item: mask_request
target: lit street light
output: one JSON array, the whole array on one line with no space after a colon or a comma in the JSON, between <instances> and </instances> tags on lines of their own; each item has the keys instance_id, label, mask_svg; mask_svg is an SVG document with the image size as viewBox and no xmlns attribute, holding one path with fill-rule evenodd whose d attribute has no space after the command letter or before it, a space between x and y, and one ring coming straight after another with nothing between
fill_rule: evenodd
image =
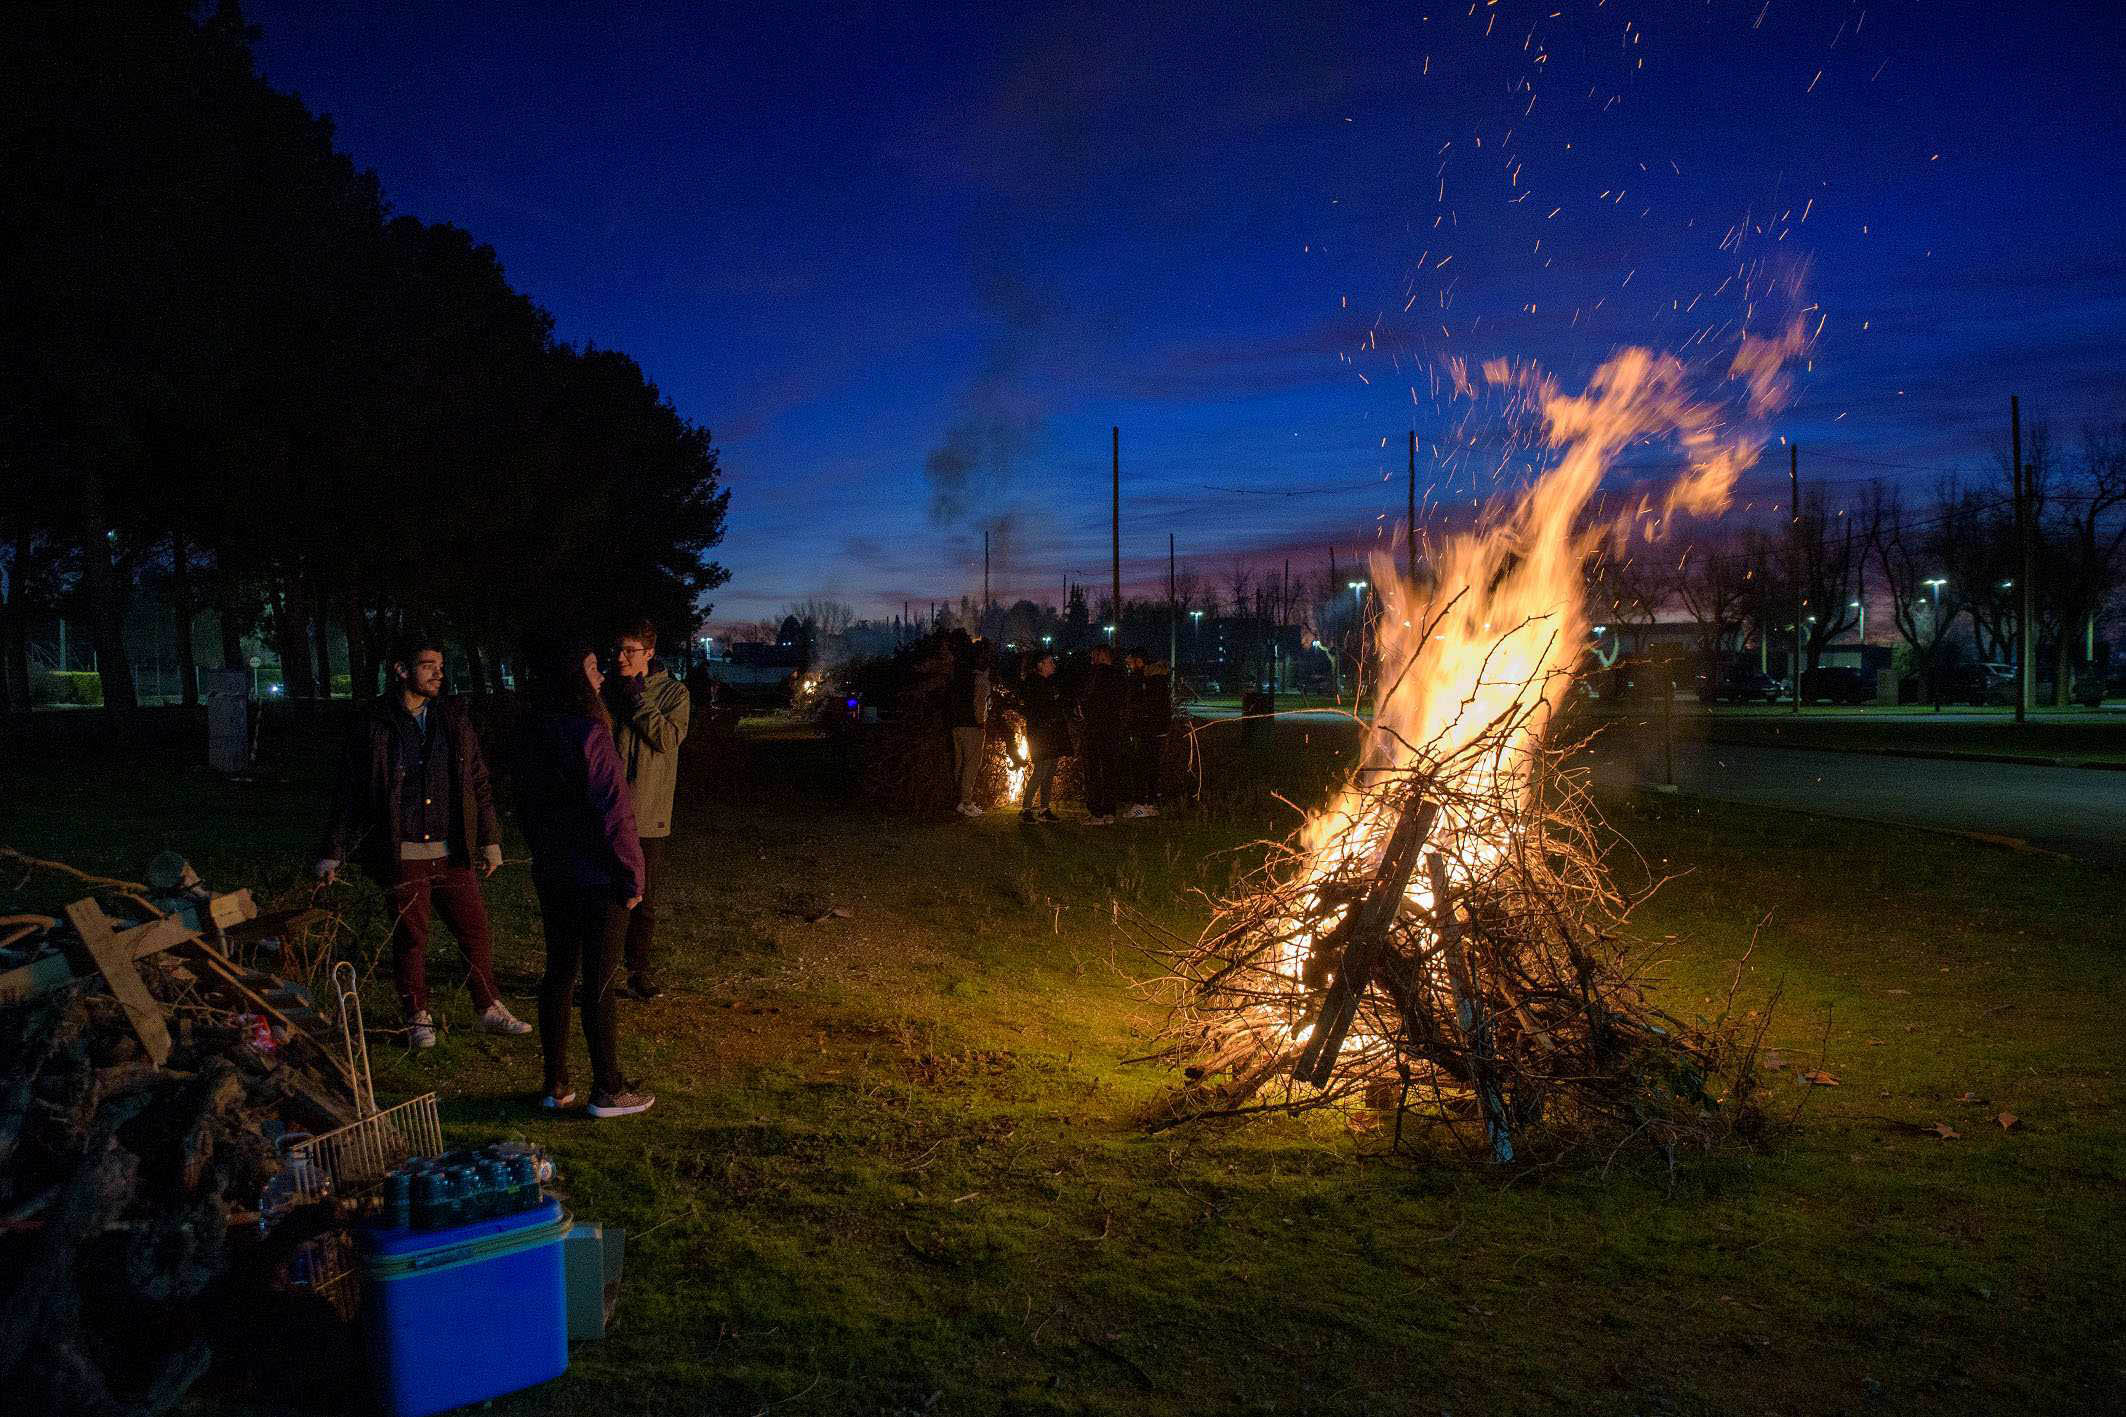
<instances>
[{"instance_id":1,"label":"lit street light","mask_svg":"<svg viewBox=\"0 0 2126 1417\"><path fill-rule=\"evenodd\" d=\"M1849 608L1854 608L1858 613L1858 643L1865 646L1865 603L1859 600L1849 601Z\"/></svg>"},{"instance_id":2,"label":"lit street light","mask_svg":"<svg viewBox=\"0 0 2126 1417\"><path fill-rule=\"evenodd\" d=\"M1939 592L1941 587L1947 583L1946 578L1930 578L1922 582L1932 590L1934 616L1937 622L1939 615Z\"/></svg>"},{"instance_id":3,"label":"lit street light","mask_svg":"<svg viewBox=\"0 0 2126 1417\"><path fill-rule=\"evenodd\" d=\"M1347 587L1354 591L1354 605L1362 609L1363 594L1369 583L1364 580L1347 581Z\"/></svg>"}]
</instances>

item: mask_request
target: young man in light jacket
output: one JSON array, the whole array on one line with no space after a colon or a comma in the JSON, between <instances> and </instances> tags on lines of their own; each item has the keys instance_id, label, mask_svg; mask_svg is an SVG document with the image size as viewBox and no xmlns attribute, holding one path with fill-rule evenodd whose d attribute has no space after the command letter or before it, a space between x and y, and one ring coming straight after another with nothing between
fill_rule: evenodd
<instances>
[{"instance_id":1,"label":"young man in light jacket","mask_svg":"<svg viewBox=\"0 0 2126 1417\"><path fill-rule=\"evenodd\" d=\"M646 871L641 903L632 911L625 947L628 995L643 1001L663 994L651 959L657 908L662 892L664 847L671 830L679 748L688 732L692 702L686 688L654 659L656 628L646 621L628 626L617 636L615 673L608 682L616 745L627 775Z\"/></svg>"}]
</instances>

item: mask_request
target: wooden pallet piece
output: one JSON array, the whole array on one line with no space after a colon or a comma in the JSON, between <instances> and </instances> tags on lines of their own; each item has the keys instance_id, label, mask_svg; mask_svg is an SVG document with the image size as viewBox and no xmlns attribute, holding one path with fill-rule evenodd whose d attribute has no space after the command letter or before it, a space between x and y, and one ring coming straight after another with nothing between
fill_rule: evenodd
<instances>
[{"instance_id":1,"label":"wooden pallet piece","mask_svg":"<svg viewBox=\"0 0 2126 1417\"><path fill-rule=\"evenodd\" d=\"M81 943L124 1010L135 1033L153 1063L160 1068L167 1060L173 1046L162 1010L142 981L133 951L120 942L108 918L94 899L84 899L66 907L66 916L80 937Z\"/></svg>"},{"instance_id":2,"label":"wooden pallet piece","mask_svg":"<svg viewBox=\"0 0 2126 1417\"><path fill-rule=\"evenodd\" d=\"M0 1002L9 1002L31 997L68 984L80 976L76 961L65 952L53 953L0 974ZM114 944L137 962L182 943L197 933L175 914L112 933ZM215 895L209 903L208 918L227 929L232 924L247 928L258 916L248 889ZM298 912L301 917L315 912Z\"/></svg>"}]
</instances>

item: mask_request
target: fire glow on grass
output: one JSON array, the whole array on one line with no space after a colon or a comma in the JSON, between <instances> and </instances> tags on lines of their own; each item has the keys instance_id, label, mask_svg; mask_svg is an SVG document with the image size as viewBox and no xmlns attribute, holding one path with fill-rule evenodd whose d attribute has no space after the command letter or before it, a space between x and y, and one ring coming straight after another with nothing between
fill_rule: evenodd
<instances>
[{"instance_id":1,"label":"fire glow on grass","mask_svg":"<svg viewBox=\"0 0 2126 1417\"><path fill-rule=\"evenodd\" d=\"M1431 584L1411 586L1387 556L1374 556L1372 582L1383 591L1377 631L1380 682L1359 763L1348 781L1222 910L1202 939L1176 948L1140 919L1135 926L1181 987L1164 1054L1192 1079L1171 1120L1378 1096L1425 1090L1440 1121L1482 1115L1494 1156L1508 1159L1515 1123L1571 1111L1559 1094L1600 1082L1601 1097L1580 1112L1635 1116L1633 1089L1651 1067L1687 1105L1716 1107L1706 1081L1736 1053L1653 1012L1611 945L1628 907L1609 886L1584 798L1546 741L1587 641L1583 575L1591 558L1660 536L1675 513L1716 514L1762 446L1761 421L1787 397L1786 365L1806 344L1799 319L1773 337L1744 336L1726 374L1737 395L1716 405L1692 397L1686 367L1673 357L1631 348L1603 364L1580 395L1563 394L1551 378L1492 362L1482 378L1541 426L1553 462L1517 499L1434 547ZM1664 493L1607 522L1588 515L1603 475L1623 449L1650 442L1673 445L1685 470ZM1268 1103L1249 1100L1280 1079Z\"/></svg>"}]
</instances>

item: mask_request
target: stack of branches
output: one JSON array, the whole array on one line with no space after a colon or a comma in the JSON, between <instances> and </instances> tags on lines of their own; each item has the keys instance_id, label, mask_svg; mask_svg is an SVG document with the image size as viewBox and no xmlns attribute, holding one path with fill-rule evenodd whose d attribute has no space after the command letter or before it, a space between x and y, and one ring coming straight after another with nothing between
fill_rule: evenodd
<instances>
[{"instance_id":1,"label":"stack of branches","mask_svg":"<svg viewBox=\"0 0 2126 1417\"><path fill-rule=\"evenodd\" d=\"M318 1228L292 1220L263 1235L260 1210L268 1181L283 1169L280 1142L295 1135L324 1133L353 1121L353 1097L343 1069L310 1034L262 1027L283 982L202 947L141 956L140 992L127 1004L93 972L0 1004L0 1383L15 1411L147 1415L177 1406L214 1356L249 1353L260 1370L290 1332L314 1352L316 1328L331 1316L314 1291L282 1292ZM156 909L142 887L35 861L98 886L102 902L122 910L121 927ZM142 1010L166 1021L169 1050L158 1066L138 1034Z\"/></svg>"},{"instance_id":2,"label":"stack of branches","mask_svg":"<svg viewBox=\"0 0 2126 1417\"><path fill-rule=\"evenodd\" d=\"M1644 947L1626 932L1636 899L1620 894L1604 862L1610 838L1566 758L1577 745L1544 746L1535 730L1546 695L1532 692L1474 734L1458 724L1432 742L1377 752L1300 836L1273 845L1194 941L1173 935L1142 916L1124 916L1125 929L1162 970L1148 985L1170 1008L1160 1047L1149 1056L1184 1072L1186 1083L1155 1108L1155 1129L1198 1119L1330 1107L1393 1116L1398 1147L1409 1118L1497 1161L1584 1143L1644 1141L1667 1155L1755 1125L1755 1056L1769 1010L1738 1019L1733 989L1720 1015L1684 1023L1650 1002Z\"/></svg>"}]
</instances>

